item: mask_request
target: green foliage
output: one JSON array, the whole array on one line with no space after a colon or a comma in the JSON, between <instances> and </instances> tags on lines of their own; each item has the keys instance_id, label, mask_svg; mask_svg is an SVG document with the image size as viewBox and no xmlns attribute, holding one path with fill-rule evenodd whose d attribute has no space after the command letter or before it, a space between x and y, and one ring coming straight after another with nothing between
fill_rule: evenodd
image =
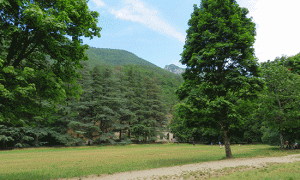
<instances>
[{"instance_id":1,"label":"green foliage","mask_svg":"<svg viewBox=\"0 0 300 180\"><path fill-rule=\"evenodd\" d=\"M96 101L96 106L94 111L96 117L96 121L99 125L100 133L100 141L110 141L113 143L112 137L114 137L113 130L123 130L126 126L120 122L124 114L126 114L126 110L124 95L120 92L119 83L120 81L114 77L113 77L112 73L112 68L108 67L95 67L92 73L94 83L93 84L94 90L93 95Z\"/></svg>"},{"instance_id":2,"label":"green foliage","mask_svg":"<svg viewBox=\"0 0 300 180\"><path fill-rule=\"evenodd\" d=\"M153 69L158 68L157 66L141 58L130 52L123 50L115 49L99 48L91 47L85 52L88 56L91 67L102 65L120 66L127 65L140 65L148 67Z\"/></svg>"},{"instance_id":3,"label":"green foliage","mask_svg":"<svg viewBox=\"0 0 300 180\"><path fill-rule=\"evenodd\" d=\"M281 144L279 136L280 136L280 134L279 130L275 129L267 128L269 127L262 126L260 130L262 133L263 131L261 138L262 142L265 144L277 145L277 146Z\"/></svg>"},{"instance_id":4,"label":"green foliage","mask_svg":"<svg viewBox=\"0 0 300 180\"><path fill-rule=\"evenodd\" d=\"M202 0L199 8L195 5L194 10L188 23L187 38L181 60L182 64L187 65L187 69L183 74L184 82L176 92L180 100L187 99L185 103L182 103L179 107L178 113L180 117L186 120L188 127L200 127L216 129L218 131L223 131L225 140L226 152L226 157L232 157L229 146L230 140L230 136L229 132L240 127L244 124L243 114L238 112L239 102L254 99L259 91L263 89L263 80L259 78L259 72L257 60L254 56L254 51L253 46L256 34L255 29L255 24L247 17L248 11L246 8L240 8L235 0L231 1L224 1Z\"/></svg>"},{"instance_id":5,"label":"green foliage","mask_svg":"<svg viewBox=\"0 0 300 180\"><path fill-rule=\"evenodd\" d=\"M267 121L269 127L274 129L279 130L280 134L281 144L284 145L283 134L283 130L295 128L299 128L299 121L300 113L299 115L300 93L300 76L297 74L291 73L290 70L285 67L275 60L274 62L270 62L262 63L263 74L263 78L265 79L267 88L261 96L261 99L264 105L262 111L264 115L265 121Z\"/></svg>"},{"instance_id":6,"label":"green foliage","mask_svg":"<svg viewBox=\"0 0 300 180\"><path fill-rule=\"evenodd\" d=\"M69 103L72 104L72 108L76 115L73 119L69 121L68 126L71 129L75 132L75 135L81 135L81 137L86 138L89 144L93 143L93 138L96 136L94 135L99 133L99 128L95 124L95 119L94 115L93 108L95 108L95 103L96 103L92 98L92 94L93 90L92 86L93 82L91 74L91 70L88 63L86 62L82 62L85 68L78 70L78 71L81 76L81 78L77 80L78 84L82 87L83 92L80 97L80 101L73 99L73 103Z\"/></svg>"},{"instance_id":7,"label":"green foliage","mask_svg":"<svg viewBox=\"0 0 300 180\"><path fill-rule=\"evenodd\" d=\"M39 146L44 144L48 142L45 142L40 141L37 139L42 137L48 135L49 131L49 128L43 128L23 127L9 127L2 125L0 125L0 148L2 149L6 149L6 147L11 147L20 148L34 146Z\"/></svg>"},{"instance_id":8,"label":"green foliage","mask_svg":"<svg viewBox=\"0 0 300 180\"><path fill-rule=\"evenodd\" d=\"M163 131L166 124L166 109L161 99L161 91L157 85L156 81L147 76L141 80L138 88L141 93L136 98L138 101L139 107L136 111L137 122L133 126L132 131L135 136L139 139L155 141L157 136Z\"/></svg>"},{"instance_id":9,"label":"green foliage","mask_svg":"<svg viewBox=\"0 0 300 180\"><path fill-rule=\"evenodd\" d=\"M124 50L111 49L99 48L90 47L86 52L89 58L89 64L92 69L96 66L117 66L122 67L125 69L132 68L139 69L142 74L147 75L152 78L156 78L159 86L162 90L162 97L166 105L171 108L178 101L174 93L178 87L183 81L181 76L167 71L145 60L138 57L132 53L128 52Z\"/></svg>"},{"instance_id":10,"label":"green foliage","mask_svg":"<svg viewBox=\"0 0 300 180\"><path fill-rule=\"evenodd\" d=\"M0 6L0 50L1 67L0 72L0 114L1 122L8 124L19 125L24 125L23 119L29 119L44 113L47 109L43 108L40 102L42 100L46 100L54 104L63 101L66 97L73 96L78 96L80 89L76 84L76 79L78 75L76 69L81 68L80 61L88 59L84 52L89 47L85 45L81 45L82 41L79 37L83 36L92 38L95 36L100 37L99 33L101 28L97 27L97 18L99 14L93 11L89 11L86 0L79 1L73 0L59 1L55 3L48 1L16 0L18 1L1 1ZM45 58L48 54L52 60L51 63ZM67 38L66 35L72 39Z\"/></svg>"},{"instance_id":11,"label":"green foliage","mask_svg":"<svg viewBox=\"0 0 300 180\"><path fill-rule=\"evenodd\" d=\"M146 66L131 65L117 66L101 65L92 70L89 61L81 62L84 68L76 70L81 78L77 78L77 84L81 86L82 93L78 99L69 96L65 96L65 102L57 105L41 98L37 102L39 106L34 109L41 114L36 113L24 119L24 123L36 128L41 127L52 127L45 136L41 136L37 141L49 142L44 145L65 145L69 146L76 145L82 145L85 141L89 144L95 144L105 142L115 143L116 138L120 144L128 143L130 138L153 141L163 131L166 124L166 115L172 113L172 106L178 102L174 93L175 90L182 81L181 77L157 67L153 69ZM48 92L51 88L51 81L46 84L46 79L53 79L51 73L46 74L40 69L36 75L40 77L34 81L44 82L35 90L42 93L44 88L44 97L53 95L53 92ZM55 62L47 57L42 67L46 70ZM60 87L64 87L68 90L74 86L70 83L62 83ZM35 139L28 143L34 145ZM115 137L115 133L119 133L119 137ZM39 116L39 120L35 119Z\"/></svg>"},{"instance_id":12,"label":"green foliage","mask_svg":"<svg viewBox=\"0 0 300 180\"><path fill-rule=\"evenodd\" d=\"M290 70L290 72L296 74L300 75L300 53L299 53L294 56L289 56L291 57L285 56L279 57L275 58L275 60L271 62L273 63L279 63L277 64L282 65Z\"/></svg>"}]
</instances>

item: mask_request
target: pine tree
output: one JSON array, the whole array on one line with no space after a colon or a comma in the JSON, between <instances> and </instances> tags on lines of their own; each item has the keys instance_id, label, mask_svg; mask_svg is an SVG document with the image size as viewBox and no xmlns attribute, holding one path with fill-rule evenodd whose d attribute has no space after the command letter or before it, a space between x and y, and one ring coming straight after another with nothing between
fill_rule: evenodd
<instances>
[{"instance_id":1,"label":"pine tree","mask_svg":"<svg viewBox=\"0 0 300 180\"><path fill-rule=\"evenodd\" d=\"M158 135L161 135L163 128L166 124L166 118L165 114L166 112L164 104L162 102L161 95L161 91L158 86L156 81L147 76L141 80L137 89L141 93L137 93L136 101L138 105L139 109L137 109L135 113L137 120L132 126L133 132L137 139L141 140L142 138L146 142L147 140L154 141L156 140Z\"/></svg>"},{"instance_id":2,"label":"pine tree","mask_svg":"<svg viewBox=\"0 0 300 180\"><path fill-rule=\"evenodd\" d=\"M123 138L125 143L129 141L130 141L130 134L128 137L128 132L130 127L130 123L133 117L133 113L130 110L130 101L126 96L127 92L130 91L130 85L125 74L123 67L118 66L115 68L116 84L117 88L120 90L120 94L118 96L123 103L121 104L120 105L120 109L118 110L119 116L120 114L118 126L119 126L117 129L119 133L119 140L120 142ZM127 136L126 134L123 136L122 134L126 132L124 131L127 130Z\"/></svg>"},{"instance_id":3,"label":"pine tree","mask_svg":"<svg viewBox=\"0 0 300 180\"><path fill-rule=\"evenodd\" d=\"M104 141L106 142L115 143L114 139L116 131L121 131L127 128L127 124L122 121L130 114L126 107L126 100L121 92L120 85L120 80L114 75L111 67L107 66L105 67L98 67L94 68L94 70L92 74L94 82L93 83L94 92L93 93L96 99L96 106L94 111L96 115L96 120L100 130L99 132L100 138L100 142ZM120 141L122 139L119 137Z\"/></svg>"},{"instance_id":4,"label":"pine tree","mask_svg":"<svg viewBox=\"0 0 300 180\"><path fill-rule=\"evenodd\" d=\"M82 88L83 93L81 95L79 101L76 101L73 106L73 111L77 112L77 116L74 120L69 122L68 126L71 128L72 132L73 133L79 137L80 136L87 140L89 146L93 142L95 137L98 133L99 132L99 128L96 124L94 109L95 107L96 101L92 100L92 94L93 90L92 86L93 80L91 74L91 70L88 63L84 62L81 63L84 65L84 69L82 69L78 71L81 76L81 78L77 80L78 86L79 84Z\"/></svg>"}]
</instances>

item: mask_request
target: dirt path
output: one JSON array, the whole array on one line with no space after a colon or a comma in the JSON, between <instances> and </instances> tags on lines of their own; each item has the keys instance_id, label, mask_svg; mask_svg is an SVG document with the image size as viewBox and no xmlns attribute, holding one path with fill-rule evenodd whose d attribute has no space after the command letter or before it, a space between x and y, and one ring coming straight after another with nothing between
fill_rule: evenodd
<instances>
[{"instance_id":1,"label":"dirt path","mask_svg":"<svg viewBox=\"0 0 300 180\"><path fill-rule=\"evenodd\" d=\"M221 169L227 167L248 166L257 167L261 167L266 166L267 163L289 163L293 162L300 161L300 154L296 154L294 155L285 156L279 157L275 157L253 158L241 158L225 160L205 162L200 163L169 167L152 169L135 171L127 172L117 173L110 175L106 174L101 176L97 176L81 177L82 180L119 180L140 179L152 179L156 176L173 176L182 174L183 172L198 171L200 170L204 172L209 169L214 170ZM67 180L76 180L81 178L73 178Z\"/></svg>"}]
</instances>

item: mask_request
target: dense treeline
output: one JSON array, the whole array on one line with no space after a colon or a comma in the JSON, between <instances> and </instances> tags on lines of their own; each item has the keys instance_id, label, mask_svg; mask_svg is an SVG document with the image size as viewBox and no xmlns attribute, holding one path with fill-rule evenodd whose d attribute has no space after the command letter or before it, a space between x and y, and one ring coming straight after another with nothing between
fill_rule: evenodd
<instances>
[{"instance_id":1,"label":"dense treeline","mask_svg":"<svg viewBox=\"0 0 300 180\"><path fill-rule=\"evenodd\" d=\"M231 143L250 143L255 142L276 145L284 144L285 140L294 143L300 140L300 105L300 78L299 72L300 58L300 53L296 55L289 57L286 56L278 57L273 61L264 62L259 65L262 71L261 78L265 79L265 89L261 92L256 100L251 102L250 101L240 104L238 110L244 114L243 120L244 124L230 133ZM204 143L218 143L218 141L224 142L223 134L213 129L203 128L188 127L186 120L179 117L179 112L178 108L179 104L174 107L175 111L174 116L169 126L176 137L182 142L200 141Z\"/></svg>"},{"instance_id":2,"label":"dense treeline","mask_svg":"<svg viewBox=\"0 0 300 180\"><path fill-rule=\"evenodd\" d=\"M90 144L113 143L128 143L132 140L147 141L154 141L159 137L163 136L162 132L166 130L166 126L168 122L167 117L172 111L172 106L178 102L175 97L174 92L182 82L181 76L174 75L166 71L159 74L148 68L136 65L112 66L106 65L91 67L89 62L82 62L84 68L77 71L81 77L77 79L77 84L82 87L80 97L69 97L62 103L56 106L56 111L46 112L41 116L36 116L31 119L26 120L30 125L18 127L8 123L0 126L0 133L3 137L1 142L0 147L16 147L66 145L66 146ZM41 101L47 107L48 101ZM72 85L65 84L71 89Z\"/></svg>"},{"instance_id":3,"label":"dense treeline","mask_svg":"<svg viewBox=\"0 0 300 180\"><path fill-rule=\"evenodd\" d=\"M176 138L181 142L199 141L205 143L224 141L223 133L207 128L188 127L186 122L178 116L176 109L171 107L179 101L175 97L174 92L183 81L175 75L165 72L159 74L146 67L134 65L114 66L105 65L90 67L89 62L83 62L85 68L78 71L82 78L78 78L77 83L83 88L79 99L73 98L66 99L65 103L57 105L58 111L46 112L41 116L37 116L30 119L23 119L29 124L24 126L17 126L7 123L0 125L1 142L0 147L15 147L64 145L68 146L75 145L110 143L126 143L130 140L155 140L164 131L164 127L168 125ZM244 111L244 125L232 131L230 135L232 143L250 143L255 142L279 145L282 137L284 141L295 141L300 140L299 117L299 92L297 84L299 75L300 53L291 57L284 56L268 62L261 63L262 75L266 82L277 80L278 84L274 85L266 83L265 89L256 101L240 104L240 110ZM281 97L281 105L285 101L286 109L277 109L278 102L271 98ZM288 116L280 129L280 121L276 124L275 120L282 118L281 111ZM174 115L170 125L165 116L173 114ZM271 94L272 88L277 87L279 95ZM42 106L50 106L49 102L41 101ZM287 77L294 81L287 81ZM286 104L289 99L291 104ZM289 77L291 74L296 77Z\"/></svg>"}]
</instances>

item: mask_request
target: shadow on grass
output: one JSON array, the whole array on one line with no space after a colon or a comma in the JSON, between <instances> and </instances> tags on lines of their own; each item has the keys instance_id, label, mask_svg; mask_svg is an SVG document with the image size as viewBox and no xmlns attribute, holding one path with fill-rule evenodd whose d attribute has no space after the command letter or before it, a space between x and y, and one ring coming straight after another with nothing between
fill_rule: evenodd
<instances>
[{"instance_id":1,"label":"shadow on grass","mask_svg":"<svg viewBox=\"0 0 300 180\"><path fill-rule=\"evenodd\" d=\"M53 172L48 170L42 171L37 170L37 171L24 172L20 172L16 173L17 172L12 173L0 174L0 180L54 180L64 178L83 177L87 177L88 175L93 174L93 172L94 168L92 171L88 170L83 170L73 169L75 170L68 169L63 170L65 171L59 172Z\"/></svg>"},{"instance_id":2,"label":"shadow on grass","mask_svg":"<svg viewBox=\"0 0 300 180\"><path fill-rule=\"evenodd\" d=\"M40 172L33 173L35 172L21 172L19 173L12 173L4 174L0 174L0 179L3 180L37 180L42 179L46 180L54 178L53 177L53 176L49 174L45 174Z\"/></svg>"},{"instance_id":3,"label":"shadow on grass","mask_svg":"<svg viewBox=\"0 0 300 180\"><path fill-rule=\"evenodd\" d=\"M148 163L150 166L150 168L169 167L174 166L179 166L189 164L205 162L212 161L217 161L222 159L222 155L217 155L217 154L214 156L196 156L188 158L183 159L181 158L163 159L161 160L153 160L147 161L147 165Z\"/></svg>"}]
</instances>

